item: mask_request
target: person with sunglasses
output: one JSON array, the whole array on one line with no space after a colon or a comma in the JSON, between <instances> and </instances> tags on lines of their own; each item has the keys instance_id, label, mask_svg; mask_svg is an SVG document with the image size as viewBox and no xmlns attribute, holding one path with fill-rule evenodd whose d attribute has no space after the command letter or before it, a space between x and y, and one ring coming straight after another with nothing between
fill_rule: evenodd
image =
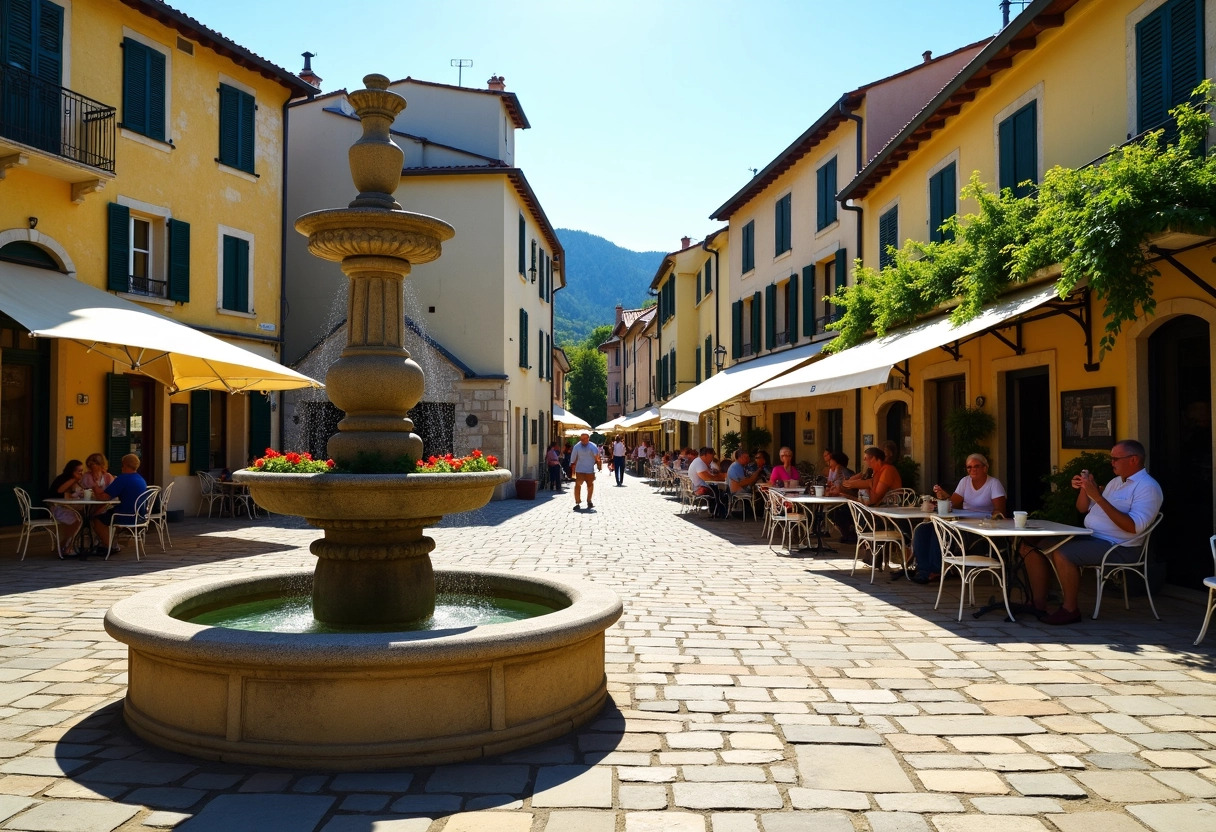
<instances>
[{"instance_id":1,"label":"person with sunglasses","mask_svg":"<svg viewBox=\"0 0 1216 832\"><path fill-rule=\"evenodd\" d=\"M1007 496L1002 484L997 478L989 475L989 462L983 454L973 453L967 457L965 465L967 473L959 482L953 493L949 494L939 485L935 484L932 490L937 499L950 501L955 508L1005 515L1007 511ZM939 577L941 565L941 550L936 534L931 523L920 523L913 532L912 549L916 557L917 571L909 578L914 582L925 584Z\"/></svg>"},{"instance_id":2,"label":"person with sunglasses","mask_svg":"<svg viewBox=\"0 0 1216 832\"><path fill-rule=\"evenodd\" d=\"M1099 486L1087 470L1073 477L1071 484L1078 492L1075 508L1084 515L1084 525L1093 531L1093 536L1072 538L1053 550L1049 541L1038 544L1051 551L1049 555L1028 544L1022 544L1019 550L1025 562L1036 612L1046 624L1061 625L1077 623L1083 618L1077 602L1082 566L1095 566L1101 563L1106 551L1113 545L1126 542L1145 530L1157 517L1163 502L1163 493L1159 483L1145 470L1146 450L1140 442L1126 438L1112 447L1111 461L1115 477L1103 487ZM1061 607L1049 616L1046 612L1047 589L1053 565L1060 582L1063 598ZM1140 553L1136 547L1113 552L1107 561L1134 562Z\"/></svg>"}]
</instances>

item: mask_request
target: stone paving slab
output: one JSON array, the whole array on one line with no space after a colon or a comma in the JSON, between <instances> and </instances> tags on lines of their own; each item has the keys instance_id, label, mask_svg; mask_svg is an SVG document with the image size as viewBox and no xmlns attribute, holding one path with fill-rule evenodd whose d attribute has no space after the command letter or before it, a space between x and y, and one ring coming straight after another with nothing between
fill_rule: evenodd
<instances>
[{"instance_id":1,"label":"stone paving slab","mask_svg":"<svg viewBox=\"0 0 1216 832\"><path fill-rule=\"evenodd\" d=\"M376 772L306 772L192 760L147 746L121 722L127 651L105 634L101 620L110 604L142 589L204 575L223 576L315 564L306 547L319 533L293 518L246 521L191 519L174 525L174 549L163 554L155 542L144 560L66 562L0 555L0 829L212 830L276 829L377 832L650 832L1043 832L1210 832L1216 788L1216 643L1191 647L1203 607L1169 594L1159 598L1160 623L1139 607L1063 629L934 611L932 589L850 570L852 555L786 559L770 552L755 523L710 522L682 517L673 501L631 476L627 487L603 492L595 512L570 513L569 495L497 503L434 528L436 563L564 574L601 583L622 595L626 612L606 636L609 705L589 726L539 747L467 764Z\"/></svg>"}]
</instances>

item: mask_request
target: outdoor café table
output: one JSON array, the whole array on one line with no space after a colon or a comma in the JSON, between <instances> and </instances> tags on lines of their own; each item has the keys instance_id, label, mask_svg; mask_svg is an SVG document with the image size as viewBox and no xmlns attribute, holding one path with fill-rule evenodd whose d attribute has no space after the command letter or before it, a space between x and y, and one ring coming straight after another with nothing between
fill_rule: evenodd
<instances>
[{"instance_id":1,"label":"outdoor caf\u00e9 table","mask_svg":"<svg viewBox=\"0 0 1216 832\"><path fill-rule=\"evenodd\" d=\"M823 544L827 512L831 507L848 503L850 498L841 496L818 496L802 494L787 496L785 501L796 504L807 506L814 516L812 524L812 529L816 539L816 544L814 548L804 547L813 554L835 554L836 550Z\"/></svg>"},{"instance_id":2,"label":"outdoor caf\u00e9 table","mask_svg":"<svg viewBox=\"0 0 1216 832\"><path fill-rule=\"evenodd\" d=\"M95 544L90 520L93 512L89 511L78 511L81 515L83 521L74 538L75 546L81 558L88 557ZM93 498L85 499L63 498L44 498L44 504L56 506L64 506L75 509L111 506L117 506L120 501L116 499L106 500L100 500Z\"/></svg>"},{"instance_id":3,"label":"outdoor caf\u00e9 table","mask_svg":"<svg viewBox=\"0 0 1216 832\"><path fill-rule=\"evenodd\" d=\"M961 530L994 541L1008 541L1010 546L1010 557L1014 559L1014 569L1006 568L1006 576L1011 588L1014 584L1021 590L1024 598L1029 602L1033 602L1027 583L1021 577L1023 570L1018 553L1018 541L1030 538L1060 538L1044 552L1050 553L1074 537L1093 535L1092 529L1043 520L1029 520L1024 528L1016 528L1012 519L984 520L960 520L956 526ZM985 606L973 613L973 617L978 617L992 610L1005 606L998 600ZM1034 611L1033 603L1010 604L1014 614Z\"/></svg>"},{"instance_id":4,"label":"outdoor caf\u00e9 table","mask_svg":"<svg viewBox=\"0 0 1216 832\"><path fill-rule=\"evenodd\" d=\"M932 512L924 511L921 507L909 506L893 506L879 505L869 507L872 513L895 522L894 525L902 534L903 530L898 521L904 521L909 523L909 532L922 522L928 522ZM941 516L945 520L977 519L991 517L990 513L981 511L962 509L953 509L949 515ZM911 534L906 535L906 542L910 550L911 544ZM894 572L891 579L899 578L904 573Z\"/></svg>"},{"instance_id":5,"label":"outdoor caf\u00e9 table","mask_svg":"<svg viewBox=\"0 0 1216 832\"><path fill-rule=\"evenodd\" d=\"M226 503L231 516L235 519L238 499L249 494L248 485L226 480L222 481L217 479L216 484L221 493L221 517ZM252 520L254 516L254 511L251 507L251 501L244 501Z\"/></svg>"}]
</instances>

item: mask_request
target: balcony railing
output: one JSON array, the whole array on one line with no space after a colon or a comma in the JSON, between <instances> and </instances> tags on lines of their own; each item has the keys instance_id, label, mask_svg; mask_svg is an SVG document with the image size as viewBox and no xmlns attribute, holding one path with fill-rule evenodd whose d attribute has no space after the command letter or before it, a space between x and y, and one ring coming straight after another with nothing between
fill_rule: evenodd
<instances>
[{"instance_id":1,"label":"balcony railing","mask_svg":"<svg viewBox=\"0 0 1216 832\"><path fill-rule=\"evenodd\" d=\"M167 298L167 281L157 280L149 278L132 275L129 278L129 293L159 298Z\"/></svg>"},{"instance_id":2,"label":"balcony railing","mask_svg":"<svg viewBox=\"0 0 1216 832\"><path fill-rule=\"evenodd\" d=\"M742 342L740 352L741 356L749 356L753 354L753 348L751 342Z\"/></svg>"},{"instance_id":3,"label":"balcony railing","mask_svg":"<svg viewBox=\"0 0 1216 832\"><path fill-rule=\"evenodd\" d=\"M0 66L0 136L113 174L116 137L116 108L101 103L75 92L40 79L23 70L10 66Z\"/></svg>"},{"instance_id":4,"label":"balcony railing","mask_svg":"<svg viewBox=\"0 0 1216 832\"><path fill-rule=\"evenodd\" d=\"M842 316L841 312L837 310L825 315L815 318L815 334L818 335L826 334L829 330L827 329L828 325L839 321Z\"/></svg>"},{"instance_id":5,"label":"balcony railing","mask_svg":"<svg viewBox=\"0 0 1216 832\"><path fill-rule=\"evenodd\" d=\"M789 334L787 330L782 330L775 333L774 341L776 346L784 346L790 342Z\"/></svg>"}]
</instances>

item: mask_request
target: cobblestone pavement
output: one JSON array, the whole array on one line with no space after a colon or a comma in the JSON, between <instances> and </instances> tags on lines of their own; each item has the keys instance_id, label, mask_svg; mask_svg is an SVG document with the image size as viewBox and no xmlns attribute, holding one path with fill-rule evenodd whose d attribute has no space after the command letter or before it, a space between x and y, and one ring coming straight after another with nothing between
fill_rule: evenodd
<instances>
[{"instance_id":1,"label":"cobblestone pavement","mask_svg":"<svg viewBox=\"0 0 1216 832\"><path fill-rule=\"evenodd\" d=\"M327 832L653 832L929 832L1213 832L1216 828L1216 639L1192 649L1202 610L1192 599L1159 598L1163 621L1153 621L1142 598L1127 612L1112 596L1099 620L1063 628L1001 621L998 614L955 622L956 584L936 612L932 589L849 569L852 558L780 558L760 542L756 523L685 520L674 503L634 477L617 489L602 475L594 512L573 513L570 494L495 504L436 529L436 561L578 575L612 587L625 599L625 615L608 634L609 706L595 722L558 742L474 764L360 774L302 772L201 762L146 746L123 727L120 709L125 687L125 647L109 639L100 625L107 606L132 592L189 577L312 563L305 546L317 533L286 517L259 522L190 520L173 526L176 546L136 564L128 550L108 561L52 561L37 538L26 561L18 562L7 543L0 570L0 829L95 832L174 827L191 830L323 830Z\"/></svg>"}]
</instances>

